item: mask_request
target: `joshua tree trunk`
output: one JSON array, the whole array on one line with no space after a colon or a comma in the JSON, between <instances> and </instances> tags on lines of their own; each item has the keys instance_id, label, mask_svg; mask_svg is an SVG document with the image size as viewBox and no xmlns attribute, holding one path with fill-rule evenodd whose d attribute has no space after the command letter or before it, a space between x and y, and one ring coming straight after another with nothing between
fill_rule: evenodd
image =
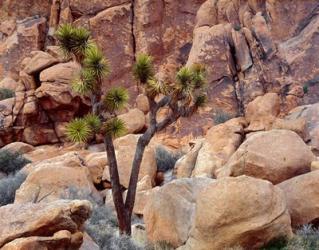
<instances>
[{"instance_id":1,"label":"joshua tree trunk","mask_svg":"<svg viewBox=\"0 0 319 250\"><path fill-rule=\"evenodd\" d=\"M110 135L106 135L104 139L104 142L106 149L109 165L109 169L110 177L112 188L112 194L115 207L118 221L120 234L125 234L130 235L131 233L131 218L128 214L125 208L122 193L122 188L120 182L118 170L116 157L113 143L112 136Z\"/></svg>"}]
</instances>

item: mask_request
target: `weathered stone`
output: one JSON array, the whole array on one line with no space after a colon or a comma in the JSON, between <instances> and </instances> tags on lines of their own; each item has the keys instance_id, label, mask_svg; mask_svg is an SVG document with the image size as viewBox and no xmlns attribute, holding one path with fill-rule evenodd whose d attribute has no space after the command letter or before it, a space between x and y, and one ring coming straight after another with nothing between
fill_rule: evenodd
<instances>
[{"instance_id":1,"label":"weathered stone","mask_svg":"<svg viewBox=\"0 0 319 250\"><path fill-rule=\"evenodd\" d=\"M93 182L97 184L101 182L104 170L108 163L106 152L105 151L103 152L96 152L88 154L85 159L86 165L88 168L92 177L93 181Z\"/></svg>"},{"instance_id":2,"label":"weathered stone","mask_svg":"<svg viewBox=\"0 0 319 250\"><path fill-rule=\"evenodd\" d=\"M245 176L234 178L225 178L212 183L208 184L206 188L199 193L196 202L196 209L194 222L186 244L182 249L193 250L202 250L210 249L214 250L239 246L251 249L258 249L266 243L279 237L291 237L292 233L289 215L283 192L277 187L273 186L270 182Z\"/></svg>"},{"instance_id":3,"label":"weathered stone","mask_svg":"<svg viewBox=\"0 0 319 250\"><path fill-rule=\"evenodd\" d=\"M244 118L236 118L228 121L222 124L220 124L209 129L204 139L206 139L198 153L192 176L202 176L211 177L216 176L216 173L228 160L240 145L243 139L243 133L245 122Z\"/></svg>"},{"instance_id":4,"label":"weathered stone","mask_svg":"<svg viewBox=\"0 0 319 250\"><path fill-rule=\"evenodd\" d=\"M141 94L137 96L136 101L136 107L140 110L144 112L144 114L147 114L149 111L149 104L148 99L145 95Z\"/></svg>"},{"instance_id":5,"label":"weathered stone","mask_svg":"<svg viewBox=\"0 0 319 250\"><path fill-rule=\"evenodd\" d=\"M32 54L33 56L24 69L24 71L28 74L33 74L41 71L59 62L58 61L58 60L49 54L41 51L36 51Z\"/></svg>"},{"instance_id":6,"label":"weathered stone","mask_svg":"<svg viewBox=\"0 0 319 250\"><path fill-rule=\"evenodd\" d=\"M72 235L69 231L65 230L62 230L57 232L52 236L35 236L20 238L18 238L10 242L1 248L1 249L6 250L29 250L50 249L67 249L75 246L71 246L71 239Z\"/></svg>"},{"instance_id":7,"label":"weathered stone","mask_svg":"<svg viewBox=\"0 0 319 250\"><path fill-rule=\"evenodd\" d=\"M273 130L266 132L259 132L250 136L238 149L232 156L224 167L218 172L218 177L247 175L271 181L272 183L276 184L298 175L306 173L310 171L310 164L315 158L310 149L296 133L288 130Z\"/></svg>"},{"instance_id":8,"label":"weathered stone","mask_svg":"<svg viewBox=\"0 0 319 250\"><path fill-rule=\"evenodd\" d=\"M254 131L269 130L276 118L280 112L280 99L276 93L269 93L265 95L257 97L256 99L248 104L247 107L245 116L247 121L249 124L247 131Z\"/></svg>"},{"instance_id":9,"label":"weathered stone","mask_svg":"<svg viewBox=\"0 0 319 250\"><path fill-rule=\"evenodd\" d=\"M282 189L285 195L287 202L287 204L291 218L292 226L296 228L303 225L308 224L316 223L319 217L319 210L318 206L319 198L319 193L318 189L319 183L318 184L319 171L315 171L302 175L298 176L283 182L277 185L278 187Z\"/></svg>"},{"instance_id":10,"label":"weathered stone","mask_svg":"<svg viewBox=\"0 0 319 250\"><path fill-rule=\"evenodd\" d=\"M131 22L132 14L130 1L121 1L130 3L121 4L108 8L100 12L89 20L90 29L92 30L92 34L96 41L101 47L109 60L112 71L105 86L111 84L115 84L129 87L128 82L132 82L131 71L134 59L133 50L133 40ZM108 4L108 1L98 1L101 3ZM95 6L90 3L89 6Z\"/></svg>"},{"instance_id":11,"label":"weathered stone","mask_svg":"<svg viewBox=\"0 0 319 250\"><path fill-rule=\"evenodd\" d=\"M41 72L40 77L40 81L43 82L55 82L59 83L70 84L73 79L79 75L81 69L80 65L74 62L69 62L67 63L61 63L53 66Z\"/></svg>"},{"instance_id":12,"label":"weathered stone","mask_svg":"<svg viewBox=\"0 0 319 250\"><path fill-rule=\"evenodd\" d=\"M194 222L195 206L196 197L209 185L214 181L208 178L185 178L176 180L165 185L152 193L144 209L144 222L145 222L148 239L152 242L164 241L171 244L175 247L183 245L188 238L190 230Z\"/></svg>"},{"instance_id":13,"label":"weathered stone","mask_svg":"<svg viewBox=\"0 0 319 250\"><path fill-rule=\"evenodd\" d=\"M26 166L25 170L29 172L26 180L16 192L15 203L38 202L45 202L52 201L63 198L72 198L72 191L79 191L83 190L97 199L100 198L98 193L94 186L88 169L82 165L82 159L74 153L68 153L59 157L48 159L48 160Z\"/></svg>"},{"instance_id":14,"label":"weathered stone","mask_svg":"<svg viewBox=\"0 0 319 250\"><path fill-rule=\"evenodd\" d=\"M319 119L317 113L318 115L319 109L319 103L316 103L316 104L304 106L297 107L296 109L292 110L286 118L287 120L291 120L292 122L296 122L297 120L301 118L305 120L306 121L306 125L305 132L307 136L308 134L310 140L308 144L311 146L313 151L317 154L319 153Z\"/></svg>"},{"instance_id":15,"label":"weathered stone","mask_svg":"<svg viewBox=\"0 0 319 250\"><path fill-rule=\"evenodd\" d=\"M43 236L52 235L62 230L66 230L73 234L80 231L85 221L89 218L92 209L91 204L87 201L83 201L75 200L71 201L63 200L58 200L50 203L31 203L7 205L0 208L0 219L1 223L0 232L0 247L14 240L22 237Z\"/></svg>"},{"instance_id":16,"label":"weathered stone","mask_svg":"<svg viewBox=\"0 0 319 250\"><path fill-rule=\"evenodd\" d=\"M129 134L137 133L141 131L144 128L145 124L145 117L144 113L140 110L136 108L128 111L128 112L118 116L125 124L126 128L126 133Z\"/></svg>"},{"instance_id":17,"label":"weathered stone","mask_svg":"<svg viewBox=\"0 0 319 250\"><path fill-rule=\"evenodd\" d=\"M21 142L14 142L12 143L11 143L2 148L1 150L7 150L13 152L18 152L22 154L28 153L34 150L35 148L31 145Z\"/></svg>"},{"instance_id":18,"label":"weathered stone","mask_svg":"<svg viewBox=\"0 0 319 250\"><path fill-rule=\"evenodd\" d=\"M43 47L45 39L46 21L45 17L29 17L23 20L17 22L17 26L16 31L6 38L4 42L0 42L0 79L8 75L18 75L18 71L20 70L20 63L24 57L26 57L32 51L37 50L41 50Z\"/></svg>"},{"instance_id":19,"label":"weathered stone","mask_svg":"<svg viewBox=\"0 0 319 250\"><path fill-rule=\"evenodd\" d=\"M176 172L176 177L179 178L187 178L191 177L193 171L195 166L198 155L199 152L203 145L204 141L205 140L199 140L193 145L189 152L188 152L177 161L174 167L174 171Z\"/></svg>"}]
</instances>

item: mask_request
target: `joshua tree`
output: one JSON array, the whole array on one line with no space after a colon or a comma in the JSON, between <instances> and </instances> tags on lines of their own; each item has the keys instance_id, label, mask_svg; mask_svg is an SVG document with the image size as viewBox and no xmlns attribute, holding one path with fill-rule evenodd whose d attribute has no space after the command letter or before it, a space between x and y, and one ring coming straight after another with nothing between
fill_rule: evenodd
<instances>
[{"instance_id":1,"label":"joshua tree","mask_svg":"<svg viewBox=\"0 0 319 250\"><path fill-rule=\"evenodd\" d=\"M56 36L61 48L70 56L82 65L82 70L80 76L72 84L73 90L83 95L91 96L92 112L83 118L77 118L70 122L67 128L67 134L70 139L75 142L85 142L96 133L104 135L104 142L108 159L112 189L112 193L118 220L120 233L131 235L131 218L134 205L137 183L144 150L154 135L176 121L181 117L188 117L195 113L206 101L206 94L204 90L205 82L205 71L203 67L199 65L193 65L191 68L183 67L179 70L173 83L167 84L156 79L154 70L152 57L144 54L138 55L133 68L133 72L139 88L142 89L148 100L150 109L149 116L150 123L146 131L139 137L133 162L127 196L125 200L123 198L116 157L113 142L114 138L122 135L125 130L125 123L117 117L118 111L124 107L128 100L128 94L127 90L121 87L115 87L106 92L102 99L101 81L106 77L109 72L108 64L101 51L91 39L89 32L82 28L76 28L70 25L63 25L58 30ZM163 120L159 121L156 119L158 111L162 108L169 108L169 113Z\"/></svg>"}]
</instances>

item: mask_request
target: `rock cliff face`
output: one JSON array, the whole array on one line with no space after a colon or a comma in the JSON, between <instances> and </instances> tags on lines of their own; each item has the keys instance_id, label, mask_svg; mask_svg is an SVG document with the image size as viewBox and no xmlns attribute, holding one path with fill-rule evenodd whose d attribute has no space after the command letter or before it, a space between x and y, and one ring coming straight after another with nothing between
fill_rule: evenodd
<instances>
[{"instance_id":1,"label":"rock cliff face","mask_svg":"<svg viewBox=\"0 0 319 250\"><path fill-rule=\"evenodd\" d=\"M47 137L37 144L61 140L59 133L63 130L63 123L69 121L64 113L62 120L55 112L66 107L71 111L67 114L70 118L77 113L83 102L78 99L72 104L52 105L60 91L66 96L66 86L61 86L58 75L60 71L51 71L51 80L39 77L42 69L31 73L25 67L32 50L47 50L52 55L59 53L51 47L55 44L53 34L59 24L69 22L86 27L90 30L110 61L112 72L110 76L104 83L105 88L116 84L127 86L131 91L132 103L135 98L136 89L131 73L131 68L137 54L143 52L151 54L155 59L158 76L165 81L173 81L173 75L177 68L184 64L201 63L207 67L209 105L193 118L180 120L183 126L174 125L165 132L172 133L179 137L189 135L193 137L203 134L206 127L213 125L212 116L217 113L224 112L233 116L244 114L248 103L257 97L269 92L274 92L280 95L280 109L282 114L301 104L310 104L319 100L319 70L318 49L319 5L317 0L298 1L244 0L165 0L161 1L147 0L95 0L90 2L82 0L24 1L5 0L0 3L0 78L10 77L18 82L29 78L24 73L33 76L35 83L35 95L27 91L22 94L18 93L12 110L22 110L16 103L28 103L27 109L29 113L22 115L25 122L18 122L13 118L6 118L11 120L10 129L16 127L14 134L16 139L28 141L25 137L34 129L28 127L29 116L36 116L36 120L50 119L46 122L40 122L40 129L46 130ZM38 103L38 108L44 111L39 115L31 115L33 104L26 100L26 96ZM56 94L52 95L53 82L59 82ZM2 138L2 144L12 141L12 138ZM199 128L193 128L195 119ZM9 112L11 106L0 113ZM24 132L27 127L30 131Z\"/></svg>"}]
</instances>

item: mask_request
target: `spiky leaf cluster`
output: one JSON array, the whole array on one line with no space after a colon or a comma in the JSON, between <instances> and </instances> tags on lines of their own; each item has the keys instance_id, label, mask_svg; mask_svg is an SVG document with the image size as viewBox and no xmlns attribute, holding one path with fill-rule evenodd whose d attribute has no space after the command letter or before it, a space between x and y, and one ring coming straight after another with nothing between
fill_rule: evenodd
<instances>
[{"instance_id":1,"label":"spiky leaf cluster","mask_svg":"<svg viewBox=\"0 0 319 250\"><path fill-rule=\"evenodd\" d=\"M85 55L84 62L83 60L85 74L91 76L91 78L99 79L100 80L104 77L110 72L108 62L104 56L103 53L96 45L93 45L87 49Z\"/></svg>"},{"instance_id":2,"label":"spiky leaf cluster","mask_svg":"<svg viewBox=\"0 0 319 250\"><path fill-rule=\"evenodd\" d=\"M149 79L145 87L146 95L152 98L156 98L155 97L160 94L166 95L169 93L169 89L168 85L161 81L159 81L155 79Z\"/></svg>"},{"instance_id":3,"label":"spiky leaf cluster","mask_svg":"<svg viewBox=\"0 0 319 250\"><path fill-rule=\"evenodd\" d=\"M144 54L139 54L136 59L136 62L133 67L133 74L138 82L142 84L146 84L148 81L154 77L153 59L151 56Z\"/></svg>"},{"instance_id":4,"label":"spiky leaf cluster","mask_svg":"<svg viewBox=\"0 0 319 250\"><path fill-rule=\"evenodd\" d=\"M204 106L207 101L207 97L205 88L206 84L205 75L205 68L198 64L196 64L191 67L183 67L177 72L176 77L176 82L174 88L173 95L175 100L182 103L181 105L185 106L191 105L195 105L196 108Z\"/></svg>"},{"instance_id":5,"label":"spiky leaf cluster","mask_svg":"<svg viewBox=\"0 0 319 250\"><path fill-rule=\"evenodd\" d=\"M112 113L123 108L124 108L128 101L129 97L128 90L122 87L114 87L110 89L105 96L104 101L105 106L106 110Z\"/></svg>"},{"instance_id":6,"label":"spiky leaf cluster","mask_svg":"<svg viewBox=\"0 0 319 250\"><path fill-rule=\"evenodd\" d=\"M69 56L73 54L77 59L81 58L85 55L86 51L91 45L90 36L90 32L84 28L78 27L74 27L73 25L69 24L62 24L58 29L55 35L59 43L60 48L61 48L66 55Z\"/></svg>"},{"instance_id":7,"label":"spiky leaf cluster","mask_svg":"<svg viewBox=\"0 0 319 250\"><path fill-rule=\"evenodd\" d=\"M69 139L73 142L85 142L88 140L92 133L92 131L88 123L82 118L77 118L68 123L68 124L66 128L66 134Z\"/></svg>"},{"instance_id":8,"label":"spiky leaf cluster","mask_svg":"<svg viewBox=\"0 0 319 250\"><path fill-rule=\"evenodd\" d=\"M98 133L101 128L102 124L101 120L100 119L97 115L90 113L91 114L87 114L84 118L84 121L87 123L90 128L91 131L95 133Z\"/></svg>"},{"instance_id":9,"label":"spiky leaf cluster","mask_svg":"<svg viewBox=\"0 0 319 250\"><path fill-rule=\"evenodd\" d=\"M119 137L125 134L127 130L126 127L125 122L119 118L117 117L115 117L111 119L105 124L105 129L104 127L105 133L110 135L114 138Z\"/></svg>"}]
</instances>

